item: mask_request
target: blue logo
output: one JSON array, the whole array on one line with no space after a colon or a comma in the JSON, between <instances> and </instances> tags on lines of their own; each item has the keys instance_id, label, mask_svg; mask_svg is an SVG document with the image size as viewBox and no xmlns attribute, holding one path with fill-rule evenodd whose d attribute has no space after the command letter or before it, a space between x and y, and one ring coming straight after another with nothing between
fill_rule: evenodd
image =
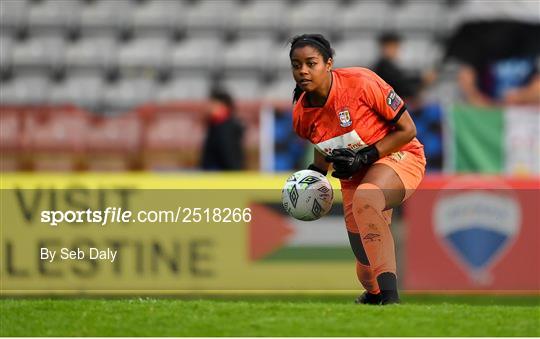
<instances>
[{"instance_id":1,"label":"blue logo","mask_svg":"<svg viewBox=\"0 0 540 339\"><path fill-rule=\"evenodd\" d=\"M519 232L521 220L521 213L519 204L514 197L511 190L500 190L464 189L446 191L436 204L434 210L434 216L435 234L442 242L455 262L466 271L473 282L480 285L488 285L492 280L489 271L503 256Z\"/></svg>"}]
</instances>

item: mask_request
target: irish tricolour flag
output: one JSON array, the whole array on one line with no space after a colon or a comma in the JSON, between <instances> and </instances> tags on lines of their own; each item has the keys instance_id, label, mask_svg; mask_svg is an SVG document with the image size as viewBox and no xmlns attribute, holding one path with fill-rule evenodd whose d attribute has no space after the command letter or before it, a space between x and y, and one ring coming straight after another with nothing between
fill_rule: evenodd
<instances>
[{"instance_id":1,"label":"irish tricolour flag","mask_svg":"<svg viewBox=\"0 0 540 339\"><path fill-rule=\"evenodd\" d=\"M517 175L540 175L540 107L481 108L463 105L456 105L450 109L448 116L449 130L446 146L448 163L446 167L457 172L474 172Z\"/></svg>"}]
</instances>

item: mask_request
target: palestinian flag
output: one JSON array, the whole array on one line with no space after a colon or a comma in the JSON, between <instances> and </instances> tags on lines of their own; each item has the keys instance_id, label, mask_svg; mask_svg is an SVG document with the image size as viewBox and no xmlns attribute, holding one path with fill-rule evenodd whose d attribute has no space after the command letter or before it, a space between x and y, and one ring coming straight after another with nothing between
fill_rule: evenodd
<instances>
[{"instance_id":1,"label":"palestinian flag","mask_svg":"<svg viewBox=\"0 0 540 339\"><path fill-rule=\"evenodd\" d=\"M446 154L450 155L447 167L456 172L467 172L518 175L540 175L540 107L532 107L481 108L463 105L454 105L448 115L449 131L446 144L447 150Z\"/></svg>"},{"instance_id":2,"label":"palestinian flag","mask_svg":"<svg viewBox=\"0 0 540 339\"><path fill-rule=\"evenodd\" d=\"M342 211L342 204L334 202L331 211L321 219L307 222L294 219L287 214L279 203L259 203L251 205L252 213L252 220L249 226L249 257L251 261L279 262L288 261L354 261L354 256L349 244Z\"/></svg>"}]
</instances>

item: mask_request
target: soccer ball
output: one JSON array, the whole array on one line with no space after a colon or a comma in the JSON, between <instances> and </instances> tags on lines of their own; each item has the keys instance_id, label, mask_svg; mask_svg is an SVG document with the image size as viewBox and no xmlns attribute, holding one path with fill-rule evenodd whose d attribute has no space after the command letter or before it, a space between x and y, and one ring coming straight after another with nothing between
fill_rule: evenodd
<instances>
[{"instance_id":1,"label":"soccer ball","mask_svg":"<svg viewBox=\"0 0 540 339\"><path fill-rule=\"evenodd\" d=\"M292 174L287 180L282 191L282 204L286 212L291 216L299 220L308 221L316 220L328 213L332 207L333 199L333 191L329 181L325 176L315 171L309 170L301 170Z\"/></svg>"}]
</instances>

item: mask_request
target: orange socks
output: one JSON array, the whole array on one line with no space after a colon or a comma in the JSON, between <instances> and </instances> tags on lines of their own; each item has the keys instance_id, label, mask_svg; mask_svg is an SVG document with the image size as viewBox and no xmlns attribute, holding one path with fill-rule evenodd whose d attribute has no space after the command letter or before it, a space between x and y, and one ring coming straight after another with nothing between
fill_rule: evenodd
<instances>
[{"instance_id":1,"label":"orange socks","mask_svg":"<svg viewBox=\"0 0 540 339\"><path fill-rule=\"evenodd\" d=\"M376 278L370 266L363 265L356 259L356 271L358 279L362 285L368 292L372 294L376 294L380 293L380 291Z\"/></svg>"},{"instance_id":2,"label":"orange socks","mask_svg":"<svg viewBox=\"0 0 540 339\"><path fill-rule=\"evenodd\" d=\"M362 244L370 264L369 266L365 266L357 262L357 274L364 287L371 293L370 289L376 292L379 288L376 282L376 278L382 273L387 272L396 273L396 262L394 244L393 238L389 227L390 217L390 211L383 211L385 207L385 200L383 192L380 188L372 184L366 183L358 186L354 195L353 202L353 214L359 231Z\"/></svg>"}]
</instances>

